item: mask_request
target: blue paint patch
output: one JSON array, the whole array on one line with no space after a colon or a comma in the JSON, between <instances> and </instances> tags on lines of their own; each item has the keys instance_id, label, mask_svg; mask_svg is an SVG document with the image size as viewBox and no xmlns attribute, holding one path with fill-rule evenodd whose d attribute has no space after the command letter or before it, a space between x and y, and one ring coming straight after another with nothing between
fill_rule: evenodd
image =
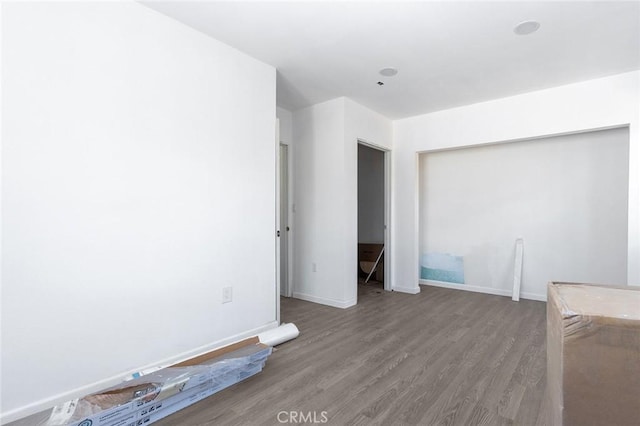
<instances>
[{"instance_id":1,"label":"blue paint patch","mask_svg":"<svg viewBox=\"0 0 640 426\"><path fill-rule=\"evenodd\" d=\"M422 255L421 262L421 278L427 280L464 284L464 272L463 257L440 253L428 253Z\"/></svg>"}]
</instances>

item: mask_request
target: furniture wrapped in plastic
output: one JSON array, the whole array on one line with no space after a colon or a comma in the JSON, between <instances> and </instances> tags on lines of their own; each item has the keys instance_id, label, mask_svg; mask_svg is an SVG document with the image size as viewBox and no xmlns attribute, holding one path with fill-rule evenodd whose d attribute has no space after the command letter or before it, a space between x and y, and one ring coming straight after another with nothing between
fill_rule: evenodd
<instances>
[{"instance_id":1,"label":"furniture wrapped in plastic","mask_svg":"<svg viewBox=\"0 0 640 426\"><path fill-rule=\"evenodd\" d=\"M579 426L588 425L627 426L640 423L640 288L564 283L549 283L548 288L547 313L547 381L550 411L549 425Z\"/></svg>"}]
</instances>

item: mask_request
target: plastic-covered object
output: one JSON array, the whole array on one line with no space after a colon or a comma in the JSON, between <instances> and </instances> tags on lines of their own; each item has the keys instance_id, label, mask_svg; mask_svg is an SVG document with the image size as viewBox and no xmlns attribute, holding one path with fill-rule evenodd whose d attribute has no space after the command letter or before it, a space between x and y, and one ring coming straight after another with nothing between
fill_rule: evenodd
<instances>
[{"instance_id":1,"label":"plastic-covered object","mask_svg":"<svg viewBox=\"0 0 640 426\"><path fill-rule=\"evenodd\" d=\"M230 351L226 348L172 366L145 374L94 394L54 407L48 420L41 426L130 426L147 425L251 376L260 372L272 350L269 346L258 343L254 340L235 345Z\"/></svg>"},{"instance_id":2,"label":"plastic-covered object","mask_svg":"<svg viewBox=\"0 0 640 426\"><path fill-rule=\"evenodd\" d=\"M640 422L640 288L567 283L549 283L548 288L547 313L547 379L550 413L549 423L555 426L590 425L626 426Z\"/></svg>"},{"instance_id":3,"label":"plastic-covered object","mask_svg":"<svg viewBox=\"0 0 640 426\"><path fill-rule=\"evenodd\" d=\"M262 333L258 335L260 342L269 346L276 346L282 343L286 342L295 338L299 336L299 331L295 324L291 323L285 323L274 329L269 330Z\"/></svg>"}]
</instances>

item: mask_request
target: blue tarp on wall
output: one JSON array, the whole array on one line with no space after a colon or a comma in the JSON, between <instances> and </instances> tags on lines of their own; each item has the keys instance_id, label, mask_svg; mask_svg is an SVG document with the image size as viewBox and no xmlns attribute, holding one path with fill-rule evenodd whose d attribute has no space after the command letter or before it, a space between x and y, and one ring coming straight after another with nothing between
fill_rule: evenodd
<instances>
[{"instance_id":1,"label":"blue tarp on wall","mask_svg":"<svg viewBox=\"0 0 640 426\"><path fill-rule=\"evenodd\" d=\"M463 257L440 253L428 253L422 255L421 262L421 278L427 280L447 282L464 284L464 274Z\"/></svg>"}]
</instances>

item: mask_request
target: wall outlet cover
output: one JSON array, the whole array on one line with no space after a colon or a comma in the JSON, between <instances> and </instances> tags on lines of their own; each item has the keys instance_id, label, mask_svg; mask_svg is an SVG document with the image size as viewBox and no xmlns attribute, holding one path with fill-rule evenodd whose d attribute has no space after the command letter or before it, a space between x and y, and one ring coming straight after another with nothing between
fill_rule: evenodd
<instances>
[{"instance_id":1,"label":"wall outlet cover","mask_svg":"<svg viewBox=\"0 0 640 426\"><path fill-rule=\"evenodd\" d=\"M232 287L224 287L223 290L222 299L222 303L228 303L232 302Z\"/></svg>"}]
</instances>

